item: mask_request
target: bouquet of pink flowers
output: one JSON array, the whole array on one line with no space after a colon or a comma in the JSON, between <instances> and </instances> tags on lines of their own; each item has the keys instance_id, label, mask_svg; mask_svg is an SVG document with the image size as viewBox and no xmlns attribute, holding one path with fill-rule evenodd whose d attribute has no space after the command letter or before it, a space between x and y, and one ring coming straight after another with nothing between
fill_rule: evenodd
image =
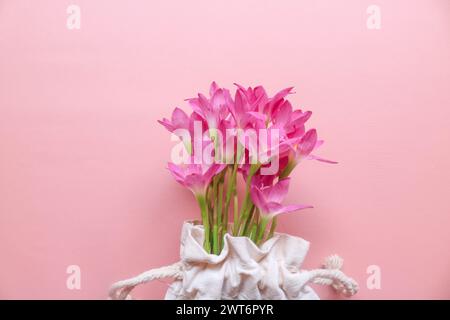
<instances>
[{"instance_id":1,"label":"bouquet of pink flowers","mask_svg":"<svg viewBox=\"0 0 450 320\"><path fill-rule=\"evenodd\" d=\"M276 228L278 215L312 207L308 205L282 205L289 188L290 173L302 160L310 159L331 163L335 163L312 154L324 141L319 140L315 129L306 129L305 124L311 115L311 111L294 110L291 104L286 98L292 92L292 88L285 88L270 98L262 86L244 88L238 84L233 98L229 90L218 86L214 81L210 86L209 98L200 93L194 98L186 99L193 111L189 114L176 107L170 119L164 119L159 122L179 139L180 143L174 149L168 167L175 180L192 191L200 207L202 223L204 228L204 248L208 253L219 254L223 247L223 236L227 233L237 236L244 236L249 238L257 245L272 237ZM238 175L245 181L245 195L238 197Z\"/></svg>"},{"instance_id":2,"label":"bouquet of pink flowers","mask_svg":"<svg viewBox=\"0 0 450 320\"><path fill-rule=\"evenodd\" d=\"M270 98L262 86L247 89L238 85L233 98L227 89L218 87L213 81L210 88L209 98L199 93L196 98L186 99L193 110L189 115L177 107L170 118L158 121L172 133L177 143L172 152L168 168L176 181L191 190L198 202L201 213L201 223L186 221L182 227L180 246L180 261L164 267L149 270L130 279L119 281L112 285L109 296L113 299L125 299L136 286L156 279L174 278L165 295L165 299L286 299L299 300L320 298L308 284L315 283L332 286L336 290L347 295L356 294L359 285L341 271L343 260L335 254L326 258L322 268L308 271L300 269L309 249L309 242L301 238L281 233L275 233L278 215L312 207L307 205L286 205L282 203L288 192L291 172L303 160L310 159L331 163L335 163L312 154L324 141L318 140L315 128L306 130L305 124L311 115L310 111L294 110L286 98L293 88L284 89Z\"/></svg>"}]
</instances>

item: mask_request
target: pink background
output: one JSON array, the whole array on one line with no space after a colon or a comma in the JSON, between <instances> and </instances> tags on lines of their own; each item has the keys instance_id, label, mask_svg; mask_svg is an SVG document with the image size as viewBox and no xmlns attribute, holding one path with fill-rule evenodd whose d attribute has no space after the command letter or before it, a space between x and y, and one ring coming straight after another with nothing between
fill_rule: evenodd
<instances>
[{"instance_id":1,"label":"pink background","mask_svg":"<svg viewBox=\"0 0 450 320\"><path fill-rule=\"evenodd\" d=\"M295 172L288 201L315 204L313 210L281 218L279 230L308 239L312 243L305 267L316 268L327 254L338 253L347 261L343 269L360 282L361 290L353 299L382 298L450 298L450 196L449 192L450 170L450 0L318 1L195 1L73 1L81 7L81 30L66 29L68 1L47 1L1 0L0 9L0 298L105 299L109 285L147 269L172 263L178 260L180 226L184 220L200 216L192 196L174 182L165 168L173 142L156 120L169 115L174 106L186 107L182 100L206 89L212 80L230 88L235 81L246 85L264 84L271 93L287 86L295 86L297 94L290 97L294 104L314 111L312 122L326 142L319 154L341 162L336 166L310 162L305 163ZM136 298L163 298L167 283L155 282L135 291ZM66 267L73 264L81 266L81 290L66 289ZM381 30L368 30L366 8L373 3L381 6ZM381 290L369 290L366 285L368 265L381 267ZM338 298L328 289L318 289L324 298Z\"/></svg>"}]
</instances>

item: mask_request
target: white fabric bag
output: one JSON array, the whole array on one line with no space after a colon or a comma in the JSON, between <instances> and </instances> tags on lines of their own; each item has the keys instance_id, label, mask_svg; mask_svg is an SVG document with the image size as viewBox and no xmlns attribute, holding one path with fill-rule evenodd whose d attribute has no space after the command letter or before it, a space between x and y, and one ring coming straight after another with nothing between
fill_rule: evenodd
<instances>
[{"instance_id":1,"label":"white fabric bag","mask_svg":"<svg viewBox=\"0 0 450 320\"><path fill-rule=\"evenodd\" d=\"M130 298L129 293L136 285L160 278L172 277L176 280L171 284L166 294L165 299L280 299L298 300L309 299L315 300L319 298L312 288L308 286L309 282L325 285L332 285L335 289L348 295L354 295L358 289L357 283L339 270L342 266L343 260L337 256L328 257L323 268L310 271L300 270L309 248L309 242L303 239L285 234L277 233L258 248L248 237L236 237L226 234L224 238L224 247L220 255L208 254L203 248L203 227L189 222L185 222L182 229L180 256L182 261L170 266L148 271L134 278L118 282L111 287L110 298L115 299L123 299Z\"/></svg>"}]
</instances>

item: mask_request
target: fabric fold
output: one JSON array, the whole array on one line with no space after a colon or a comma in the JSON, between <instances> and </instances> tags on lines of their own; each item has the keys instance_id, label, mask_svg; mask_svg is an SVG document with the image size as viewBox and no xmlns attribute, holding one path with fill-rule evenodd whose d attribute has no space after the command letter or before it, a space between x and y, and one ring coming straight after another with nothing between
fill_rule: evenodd
<instances>
[{"instance_id":1,"label":"fabric fold","mask_svg":"<svg viewBox=\"0 0 450 320\"><path fill-rule=\"evenodd\" d=\"M278 233L258 247L248 237L234 237L229 234L224 235L224 247L220 255L209 254L204 250L202 245L204 237L202 225L196 225L191 222L185 222L182 229L180 254L183 265L183 275L182 280L177 280L170 285L165 297L167 299L295 299L319 299L316 293L306 284L307 272L300 269L309 248L309 242L301 238Z\"/></svg>"}]
</instances>

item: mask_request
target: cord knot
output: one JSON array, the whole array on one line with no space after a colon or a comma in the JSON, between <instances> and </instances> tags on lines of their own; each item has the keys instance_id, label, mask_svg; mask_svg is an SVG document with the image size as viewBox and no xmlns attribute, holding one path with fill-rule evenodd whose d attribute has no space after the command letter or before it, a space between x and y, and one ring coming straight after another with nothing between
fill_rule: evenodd
<instances>
[{"instance_id":1,"label":"cord knot","mask_svg":"<svg viewBox=\"0 0 450 320\"><path fill-rule=\"evenodd\" d=\"M331 255L326 258L323 264L323 266L325 269L334 270L339 270L342 268L344 261L341 257L335 254L333 255Z\"/></svg>"}]
</instances>

